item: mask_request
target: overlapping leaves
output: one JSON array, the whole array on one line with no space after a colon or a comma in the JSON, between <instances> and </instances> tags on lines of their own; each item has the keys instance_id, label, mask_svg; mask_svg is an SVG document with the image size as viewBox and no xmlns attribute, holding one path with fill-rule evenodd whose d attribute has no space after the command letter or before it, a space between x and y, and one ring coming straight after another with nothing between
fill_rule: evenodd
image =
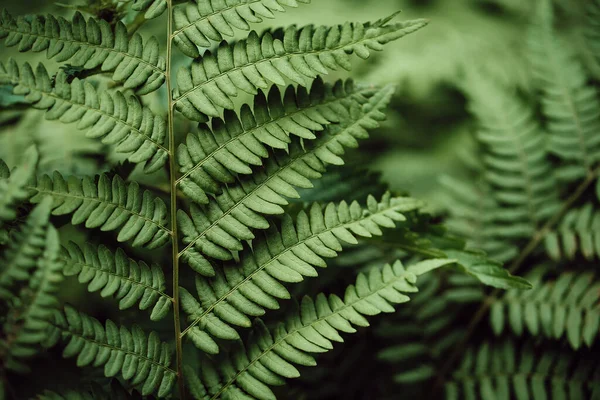
<instances>
[{"instance_id":1,"label":"overlapping leaves","mask_svg":"<svg viewBox=\"0 0 600 400\"><path fill-rule=\"evenodd\" d=\"M269 329L259 320L255 323L253 332L246 345L228 355L218 358L218 364L206 359L200 367L200 377L191 368L187 368L186 374L193 397L201 400L228 397L267 400L274 400L275 396L269 387L283 384L285 378L294 378L299 376L299 372L294 364L304 366L314 366L316 362L310 353L322 353L332 349L334 342L343 342L340 333L352 333L357 332L353 325L361 327L370 325L365 317L394 311L393 305L409 301L409 297L405 294L418 291L414 285L418 276L452 262L447 259L426 260L406 268L400 261L382 268L372 268L368 274L359 274L355 284L347 287L343 299L337 296L320 294L314 299L305 296L298 310L288 315L284 322L279 323L274 329Z\"/></svg>"},{"instance_id":2,"label":"overlapping leaves","mask_svg":"<svg viewBox=\"0 0 600 400\"><path fill-rule=\"evenodd\" d=\"M246 40L237 42L233 45L223 42L215 54L205 53L201 59L193 62L190 68L181 68L177 75L178 92L174 95L177 108L187 118L198 121L206 121L207 117L220 117L222 109L234 109L233 98L241 91L255 95L260 88L266 89L271 81L278 85L285 85L285 78L304 86L319 75L327 74L329 70L344 69L351 70L350 54L355 53L362 58L367 58L372 50L381 50L383 45L417 30L426 25L426 21L420 20L389 24L393 16L373 23L348 23L343 25L330 27L318 27L308 26L298 29L292 25L283 31L267 32L260 36L252 30Z\"/></svg>"},{"instance_id":3,"label":"overlapping leaves","mask_svg":"<svg viewBox=\"0 0 600 400\"><path fill-rule=\"evenodd\" d=\"M90 69L97 68L104 72L113 72L112 78L128 89L134 89L142 95L151 92L163 85L165 78L165 59L161 56L157 39L153 37L145 41L139 33L129 38L125 25L118 20L113 29L106 20L91 18L86 20L80 12L75 13L71 21L48 14L44 16L34 15L30 19L19 15L16 19L3 9L0 18L0 38L5 38L5 46L17 46L19 51L45 52L48 59L52 58L59 62L69 61L72 65Z\"/></svg>"},{"instance_id":4,"label":"overlapping leaves","mask_svg":"<svg viewBox=\"0 0 600 400\"><path fill-rule=\"evenodd\" d=\"M158 170L165 164L168 154L164 144L166 136L166 124L163 118L157 115L141 104L139 99L132 95L125 95L119 91L99 91L86 80L75 79L69 83L66 75L62 70L52 79L43 64L38 64L35 72L27 62L20 66L11 58L6 66L0 62L0 82L14 85L13 93L24 95L26 100L36 108L47 111L45 115L48 120L58 120L65 123L77 123L77 129L86 130L86 137L102 139L104 143L116 145L116 151L129 154L128 160L135 163L145 163L145 170L149 173Z\"/></svg>"}]
</instances>

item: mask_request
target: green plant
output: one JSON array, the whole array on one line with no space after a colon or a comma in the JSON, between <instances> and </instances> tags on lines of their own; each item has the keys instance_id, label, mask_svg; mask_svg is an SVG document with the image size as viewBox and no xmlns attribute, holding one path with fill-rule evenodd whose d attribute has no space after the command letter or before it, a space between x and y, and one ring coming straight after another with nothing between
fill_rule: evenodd
<instances>
[{"instance_id":1,"label":"green plant","mask_svg":"<svg viewBox=\"0 0 600 400\"><path fill-rule=\"evenodd\" d=\"M65 398L142 397L216 399L276 398L271 388L300 375L296 365L315 366L312 354L326 352L347 333L369 324L364 317L394 311L393 305L408 301L419 276L444 266L452 266L494 287L528 289L529 282L512 276L481 253L469 252L426 215L419 200L386 192L377 197L358 195L364 201L328 201L324 192L317 202L305 206L301 197L330 165L343 165L345 153L377 127L394 92L394 86L374 87L340 80L331 85L320 78L332 70L350 70L352 53L363 59L387 44L426 26L426 20L392 22L396 15L367 23L283 28L249 33L243 40L223 40L298 3L294 0L203 0L175 5L172 0L134 1L132 5L107 0L102 8L80 7L82 11L99 13L86 19L78 10L70 20L53 14L15 17L4 9L0 18L0 38L20 52L44 53L48 60L35 66L10 59L0 64L0 83L13 91L7 103L39 109L49 119L73 125L127 158L123 164L114 164L97 175L63 176L62 172L37 173L38 152L31 148L17 168L0 167L0 215L5 248L0 280L3 302L2 368L3 391L14 397ZM341 296L318 294L303 297L298 309L290 307L266 323L259 319L292 297L291 287L314 276L345 248L341 244L356 245L357 254L378 246L393 248L376 267L369 264ZM28 361L60 342L63 356L84 369L81 389L57 380L49 386L12 387L9 377L27 371ZM76 276L89 292L116 299L121 310L139 307L161 329L146 333L144 313L129 312L139 325L123 324L80 310L86 304L64 305L58 289L63 276ZM159 41L136 32L149 19L165 15L167 29L166 52L161 54ZM60 249L54 224L79 233ZM175 46L192 60L174 72ZM162 100L163 109L157 112L149 99ZM364 190L374 183L358 179L355 184ZM84 244L88 229L99 237ZM184 137L178 134L180 126L192 131ZM174 323L170 329L163 323L170 314ZM252 107L237 97L251 96ZM114 240L126 247L112 250ZM379 240L385 229L391 240ZM52 61L63 64L56 73Z\"/></svg>"}]
</instances>

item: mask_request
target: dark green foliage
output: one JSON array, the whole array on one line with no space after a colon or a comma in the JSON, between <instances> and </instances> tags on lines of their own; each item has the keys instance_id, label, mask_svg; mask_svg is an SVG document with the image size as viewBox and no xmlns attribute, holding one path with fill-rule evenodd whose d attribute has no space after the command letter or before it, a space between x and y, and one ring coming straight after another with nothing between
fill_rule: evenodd
<instances>
[{"instance_id":1,"label":"dark green foliage","mask_svg":"<svg viewBox=\"0 0 600 400\"><path fill-rule=\"evenodd\" d=\"M40 178L37 183L30 186L37 194L30 200L35 203L49 196L53 199L53 215L73 214L71 221L75 225L85 223L86 228L99 228L104 231L118 230L119 234L117 238L119 242L133 240L133 246L144 246L148 248L154 248L163 245L169 238L169 231L165 226L167 219L167 208L163 201L147 190L143 191L135 181L128 184L116 174L111 178L105 174L95 178L85 177L81 180L74 177L66 179L59 173L55 172L52 177L45 175Z\"/></svg>"},{"instance_id":2,"label":"dark green foliage","mask_svg":"<svg viewBox=\"0 0 600 400\"><path fill-rule=\"evenodd\" d=\"M520 91L489 78L477 65L460 68L461 90L477 123L477 149L482 158L471 157L470 172L477 180L446 179L449 195L441 202L452 212L447 231L439 208L409 196L400 185L388 186L381 177L391 174L372 160L385 144L401 140L408 121L420 113L407 91L411 78L394 83L392 75L410 63L410 56L385 69L356 68L352 54L384 64L387 56L374 55L387 45L428 25L423 19L394 22L398 12L373 22L334 22L318 18L335 0L316 5L307 25L251 26L274 18L310 0L102 0L97 2L60 4L66 9L15 17L4 9L0 16L0 37L9 48L0 65L0 150L5 161L0 162L0 398L67 399L235 399L316 398L297 383L284 390L275 389L326 358L342 361L347 353L356 361L333 365L337 379L350 381L345 375L387 362L381 375L377 366L366 374L358 398L395 398L408 387L407 397L435 398L446 384L449 395L466 387L451 383L475 377L485 399L490 390L481 372L495 365L482 353L473 374L462 337L490 331L488 324L469 324L480 303L492 305L492 331L567 340L573 365L586 363L578 348L594 349L598 323L597 275L584 270L596 254L595 200L588 195L597 173L597 97L576 51L556 45L547 11L541 22L543 38L531 41L540 44L535 82L543 99L541 108L528 103L536 91ZM552 273L532 277L536 287L515 273L530 258L543 265L543 241L556 260L570 260L568 266L552 264ZM404 156L392 173L427 182ZM538 368L549 376L572 375L543 361ZM406 118L385 121L388 108L406 110ZM353 333L358 346L342 347L343 333ZM581 384L569 393L591 394L592 388ZM560 270L583 260L582 271ZM372 322L379 327L374 334L362 329ZM500 262L523 258L505 270ZM581 368L579 384L593 374ZM538 62L557 53L551 66ZM580 197L568 199L571 184ZM334 383L322 370L314 375ZM515 353L521 343L505 348Z\"/></svg>"},{"instance_id":3,"label":"dark green foliage","mask_svg":"<svg viewBox=\"0 0 600 400\"><path fill-rule=\"evenodd\" d=\"M503 343L493 344L486 343L477 349L471 349L466 353L462 364L446 387L446 399L477 398L487 399L492 398L538 399L555 398L578 400L596 398L600 390L599 381L600 367L597 359L589 354L581 353L574 354L566 350L545 348L539 349L529 343L521 347L508 341Z\"/></svg>"},{"instance_id":4,"label":"dark green foliage","mask_svg":"<svg viewBox=\"0 0 600 400\"><path fill-rule=\"evenodd\" d=\"M63 312L56 312L49 336L49 345L62 340L67 344L62 353L64 357L77 357L77 365L81 367L91 365L104 368L104 374L108 377L119 376L133 385L140 387L143 395L147 395L157 391L160 398L168 394L176 379L176 372L170 368L171 351L167 343L160 341L157 333L153 332L147 335L138 325L129 330L123 326L119 327L109 320L105 322L104 326L96 319L76 310L70 306L66 306Z\"/></svg>"}]
</instances>

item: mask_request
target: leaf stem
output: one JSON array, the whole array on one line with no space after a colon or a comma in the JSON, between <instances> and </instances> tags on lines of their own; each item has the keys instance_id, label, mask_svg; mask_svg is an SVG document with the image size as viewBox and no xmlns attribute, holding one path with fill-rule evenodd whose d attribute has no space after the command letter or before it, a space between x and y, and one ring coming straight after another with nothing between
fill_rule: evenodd
<instances>
[{"instance_id":1,"label":"leaf stem","mask_svg":"<svg viewBox=\"0 0 600 400\"><path fill-rule=\"evenodd\" d=\"M170 212L172 252L173 307L174 313L174 330L176 353L176 365L179 396L179 400L185 400L185 390L183 378L182 344L180 314L179 293L179 260L177 216L177 200L175 146L174 121L174 104L172 96L171 79L172 53L172 39L173 7L172 0L166 0L167 4L167 37L166 60L166 83L168 102L168 115L169 165L170 203Z\"/></svg>"},{"instance_id":2,"label":"leaf stem","mask_svg":"<svg viewBox=\"0 0 600 400\"><path fill-rule=\"evenodd\" d=\"M529 242L523 249L518 256L508 267L508 271L512 274L516 273L529 256L535 251L550 231L558 224L573 205L586 191L598 177L600 173L600 167L589 172L586 178L573 192L565 201L559 211L551 218L537 231ZM454 347L454 351L443 365L438 374L436 382L432 389L432 395L436 392L444 382L445 377L458 359L463 354L464 350L482 319L486 316L490 308L493 303L493 299L499 295L500 289L495 289L483 302L470 321L466 332L462 337L461 341Z\"/></svg>"}]
</instances>

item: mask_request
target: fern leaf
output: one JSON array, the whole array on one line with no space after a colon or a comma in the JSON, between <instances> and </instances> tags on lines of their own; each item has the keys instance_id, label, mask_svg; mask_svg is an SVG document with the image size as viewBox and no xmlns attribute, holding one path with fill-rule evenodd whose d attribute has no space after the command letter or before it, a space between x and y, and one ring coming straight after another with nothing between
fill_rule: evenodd
<instances>
[{"instance_id":1,"label":"fern leaf","mask_svg":"<svg viewBox=\"0 0 600 400\"><path fill-rule=\"evenodd\" d=\"M200 132L189 134L185 143L178 148L178 160L182 177L178 179L179 188L193 200L201 204L205 204L209 201L205 193L218 193L221 188L221 183L233 183L237 174L251 174L250 166L259 166L263 163L262 159L268 157L268 152L264 145L279 149L287 149L291 140L288 136L292 134L305 139L315 139L314 131L322 131L329 123L338 123L347 117L350 106L355 101L365 102L364 96L369 95L372 90L355 88L351 81L339 81L333 86L323 83L322 79L316 79L309 93L302 86L295 90L293 86L288 86L282 102L280 92L277 86L271 87L267 98L261 90L254 100L254 114L248 105L242 106L240 120L234 112L226 111L224 120L214 118L211 129L207 126L200 126Z\"/></svg>"},{"instance_id":2,"label":"fern leaf","mask_svg":"<svg viewBox=\"0 0 600 400\"><path fill-rule=\"evenodd\" d=\"M37 183L29 187L38 193L30 200L35 203L40 201L46 196L50 196L54 201L52 207L54 215L60 215L73 214L71 221L74 225L85 223L86 228L99 228L103 231L119 230L117 240L121 242L133 240L133 246L144 246L151 249L161 246L170 239L170 230L165 227L167 219L167 208L163 201L148 191L142 191L138 184L134 182L127 184L117 174L111 178L104 174L100 175L96 181L90 177L80 179L73 177L66 179L59 173L55 172L52 177L45 175L41 177Z\"/></svg>"},{"instance_id":3,"label":"fern leaf","mask_svg":"<svg viewBox=\"0 0 600 400\"><path fill-rule=\"evenodd\" d=\"M45 340L47 331L53 318L54 312L59 303L56 295L59 289L59 285L63 278L60 265L57 259L60 247L58 234L54 227L50 225L44 232L45 236L41 239L45 246L42 255L36 260L37 266L36 271L30 278L28 287L23 288L18 299L12 299L13 305L10 309L7 321L3 328L7 340L6 344L7 354L3 364L7 369L19 372L30 372L25 361L41 351L41 345Z\"/></svg>"},{"instance_id":4,"label":"fern leaf","mask_svg":"<svg viewBox=\"0 0 600 400\"><path fill-rule=\"evenodd\" d=\"M544 237L546 250L549 256L554 260L558 261L562 259L573 260L577 254L581 254L585 259L590 260L600 258L600 212L594 209L591 203L587 203L582 207L578 209L572 209L565 215L556 230L550 232Z\"/></svg>"},{"instance_id":5,"label":"fern leaf","mask_svg":"<svg viewBox=\"0 0 600 400\"><path fill-rule=\"evenodd\" d=\"M33 147L29 147L25 152L23 156L22 162L12 173L4 162L0 159L0 226L3 221L9 221L16 218L16 212L14 208L18 203L27 199L30 197L30 192L26 187L28 182L34 177L39 157L37 150Z\"/></svg>"},{"instance_id":6,"label":"fern leaf","mask_svg":"<svg viewBox=\"0 0 600 400\"><path fill-rule=\"evenodd\" d=\"M431 389L427 385L435 375L444 357L461 339L466 332L466 325L460 320L466 311L466 306L482 300L483 293L477 281L463 274L451 275L447 280L430 273L419 279L419 290L407 305L398 310L394 316L386 318L375 330L378 339L385 343L391 343L378 353L377 358L390 366L394 373L393 380L405 389L408 385L425 384L425 390Z\"/></svg>"},{"instance_id":7,"label":"fern leaf","mask_svg":"<svg viewBox=\"0 0 600 400\"><path fill-rule=\"evenodd\" d=\"M450 400L467 398L480 399L502 398L533 399L561 398L574 400L595 398L600 392L598 377L598 361L591 354L577 353L545 347L539 350L531 345L518 346L508 341L497 345L484 344L477 349L471 349L466 352L460 369L454 372L452 378L446 385L446 399Z\"/></svg>"},{"instance_id":8,"label":"fern leaf","mask_svg":"<svg viewBox=\"0 0 600 400\"><path fill-rule=\"evenodd\" d=\"M470 99L470 110L476 116L479 126L477 137L483 148L484 178L490 186L492 195L498 204L498 208L492 213L496 222L495 235L505 240L529 239L543 222L558 211L559 205L556 181L553 174L553 168L547 158L545 138L533 117L533 112L515 96L508 93L482 77L477 77L473 74L466 90Z\"/></svg>"},{"instance_id":9,"label":"fern leaf","mask_svg":"<svg viewBox=\"0 0 600 400\"><path fill-rule=\"evenodd\" d=\"M213 271L206 257L227 260L232 258L231 251L242 250L242 241L253 239L252 229L265 229L270 225L263 215L283 214L283 205L288 205L286 198L297 198L298 194L294 187L312 188L310 180L321 177L327 164L341 165L345 147L357 147L357 139L368 138L368 129L376 128L385 117L382 111L388 103L394 91L392 85L377 91L361 108L356 104L350 108L349 117L339 125L333 125L329 128L305 150L293 147L291 154L280 155L279 159L270 159L263 171L249 178L241 180L240 184L224 189L223 193L214 200L210 201L206 210L192 205L190 217L181 210L178 215L184 242L187 246L182 252L184 259L199 273L212 275Z\"/></svg>"},{"instance_id":10,"label":"fern leaf","mask_svg":"<svg viewBox=\"0 0 600 400\"><path fill-rule=\"evenodd\" d=\"M64 71L59 72L55 79L51 79L43 64L39 64L34 72L31 66L25 62L20 68L14 60L10 59L6 68L0 61L0 81L14 85L13 93L22 95L36 108L46 111L46 119L70 123L77 123L77 128L85 131L88 138L101 138L103 143L116 145L115 151L129 154L128 160L135 163L145 163L144 168L147 173L156 171L163 167L168 157L168 151L164 144L166 136L166 124L163 118L154 114L146 107L142 106L138 98L132 95L125 95L118 91L112 92L98 91L92 84L84 80L74 79L70 84Z\"/></svg>"},{"instance_id":11,"label":"fern leaf","mask_svg":"<svg viewBox=\"0 0 600 400\"><path fill-rule=\"evenodd\" d=\"M86 21L81 13L76 12L71 22L61 17L33 15L30 20L21 16L14 18L4 9L0 16L0 39L5 37L5 46L18 46L19 52L30 51L38 52L45 51L48 59L54 58L58 62L69 61L72 65L90 69L99 67L103 72L113 72L113 81L122 82L125 89L134 89L140 94L147 94L159 88L165 82L165 59L160 55L158 40L154 37L145 42L140 35L136 34L130 39L124 24L118 21L113 29L106 20L91 18Z\"/></svg>"},{"instance_id":12,"label":"fern leaf","mask_svg":"<svg viewBox=\"0 0 600 400\"><path fill-rule=\"evenodd\" d=\"M148 336L136 325L130 330L122 326L120 328L108 319L104 326L97 320L67 305L63 312L56 312L50 335L50 344L54 344L61 340L67 343L62 355L66 358L77 357L77 365L81 367L92 365L96 367L104 366L104 374L108 377L118 376L135 386L140 387L144 396L157 392L159 397L164 397L169 394L176 379L176 371L170 368L171 352L167 343L161 342L157 333L152 331Z\"/></svg>"},{"instance_id":13,"label":"fern leaf","mask_svg":"<svg viewBox=\"0 0 600 400\"><path fill-rule=\"evenodd\" d=\"M102 245L98 247L88 244L81 248L71 241L63 250L60 259L66 276L77 275L80 283L85 283L90 292L100 291L102 297L115 296L119 302L119 306L121 310L132 307L138 303L141 310L152 308L151 319L156 321L166 316L171 307L172 298L165 294L166 286L165 279L162 269L156 264L149 266L143 262L137 262L128 257L122 249L118 249L114 254L107 248Z\"/></svg>"},{"instance_id":14,"label":"fern leaf","mask_svg":"<svg viewBox=\"0 0 600 400\"><path fill-rule=\"evenodd\" d=\"M9 242L8 248L3 253L0 274L0 298L7 300L13 297L12 288L15 282L26 281L30 276L31 270L36 264L44 250L49 221L52 200L50 198L40 199L40 204L30 213L22 227Z\"/></svg>"},{"instance_id":15,"label":"fern leaf","mask_svg":"<svg viewBox=\"0 0 600 400\"><path fill-rule=\"evenodd\" d=\"M201 376L197 376L194 371L188 368L186 372L194 398L201 400L223 398L270 399L276 398L268 386L284 384L283 378L294 378L300 375L294 364L313 367L316 363L311 353L323 353L333 348L332 342L343 342L340 333L352 333L357 331L352 325L362 327L370 325L365 317L394 311L393 305L410 301L406 293L416 292L415 283L418 275L453 262L447 259L425 260L406 269L399 260L392 265L386 265L382 268L372 268L368 274L359 274L355 284L347 287L343 301L339 296L319 294L314 300L309 297L304 297L299 310L290 315L274 329L270 330L259 320L254 324L254 329L246 347L233 352L229 357L220 358L217 365L206 361L200 370Z\"/></svg>"},{"instance_id":16,"label":"fern leaf","mask_svg":"<svg viewBox=\"0 0 600 400\"><path fill-rule=\"evenodd\" d=\"M535 336L541 335L558 340L566 336L572 348L579 349L583 344L590 348L593 344L600 328L600 281L591 273L580 273L564 272L555 280L543 280L539 270L532 272L537 276L534 281L534 289L527 291L512 290L493 302L490 314L490 321L496 335L500 335L508 326L516 334L520 336L526 331Z\"/></svg>"},{"instance_id":17,"label":"fern leaf","mask_svg":"<svg viewBox=\"0 0 600 400\"><path fill-rule=\"evenodd\" d=\"M548 121L547 128L549 132L549 149L566 163L557 171L565 180L572 181L582 179L593 170L600 159L600 141L597 134L600 129L600 99L596 88L587 84L588 78L578 58L578 54L572 44L566 42L554 32L553 26L552 5L544 0L541 4L536 23L531 29L529 41L529 52L537 85L542 93L542 110Z\"/></svg>"},{"instance_id":18,"label":"fern leaf","mask_svg":"<svg viewBox=\"0 0 600 400\"><path fill-rule=\"evenodd\" d=\"M311 26L297 29L291 25L282 36L268 32L259 37L253 30L247 40L238 42L234 45L223 42L214 55L208 52L199 60L193 62L190 68L181 68L177 75L178 90L174 97L177 109L190 120L207 121L207 116L219 118L221 109L234 109L233 99L240 90L255 95L259 88L268 88L268 81L284 86L286 77L303 86L307 86L307 81L338 67L349 70L351 66L349 54L355 53L362 58L367 58L372 50L381 50L383 45L417 30L426 25L426 21L418 20L392 24L386 19L372 24L350 23L340 26L315 28Z\"/></svg>"},{"instance_id":19,"label":"fern leaf","mask_svg":"<svg viewBox=\"0 0 600 400\"><path fill-rule=\"evenodd\" d=\"M392 228L395 222L406 219L401 213L411 211L420 206L418 201L407 198L391 198L388 192L379 203L370 196L365 211L355 201L349 206L344 201L337 206L331 203L323 210L316 202L308 213L301 211L298 215L295 225L290 216L285 216L280 231L273 227L268 232L266 236L254 242L253 249L242 252L240 265L226 265L213 279L198 277L196 283L199 302L182 288L182 307L193 321L186 331L197 346L207 352L215 353L218 349L213 338L234 339L238 336L232 326L248 327L250 323L248 316L260 316L268 309L278 309L278 300L289 298L289 293L281 283L298 283L306 276L313 277L318 275L314 267L327 267L324 258L334 258L342 249L341 243L357 244L357 237L369 237L382 235L381 227Z\"/></svg>"},{"instance_id":20,"label":"fern leaf","mask_svg":"<svg viewBox=\"0 0 600 400\"><path fill-rule=\"evenodd\" d=\"M513 259L518 253L518 247L497 236L497 223L494 214L499 207L493 196L489 187L486 182L481 180L473 184L444 175L440 181L443 190L444 202L451 216L445 222L449 230L460 237L468 238L467 248L480 249L489 254L490 258L503 262Z\"/></svg>"},{"instance_id":21,"label":"fern leaf","mask_svg":"<svg viewBox=\"0 0 600 400\"><path fill-rule=\"evenodd\" d=\"M175 29L173 36L174 42L183 53L190 57L195 58L200 56L199 48L210 48L213 41L220 42L225 37L233 37L236 29L250 31L250 23L260 23L264 18L271 19L275 18L275 12L285 12L284 6L297 7L299 3L310 3L310 0L231 0L226 2L221 0L206 0L198 2L189 2L181 6L175 7L173 14Z\"/></svg>"},{"instance_id":22,"label":"fern leaf","mask_svg":"<svg viewBox=\"0 0 600 400\"><path fill-rule=\"evenodd\" d=\"M136 11L143 12L146 19L153 19L159 17L167 8L167 4L166 0L134 0L132 5L132 9Z\"/></svg>"}]
</instances>

